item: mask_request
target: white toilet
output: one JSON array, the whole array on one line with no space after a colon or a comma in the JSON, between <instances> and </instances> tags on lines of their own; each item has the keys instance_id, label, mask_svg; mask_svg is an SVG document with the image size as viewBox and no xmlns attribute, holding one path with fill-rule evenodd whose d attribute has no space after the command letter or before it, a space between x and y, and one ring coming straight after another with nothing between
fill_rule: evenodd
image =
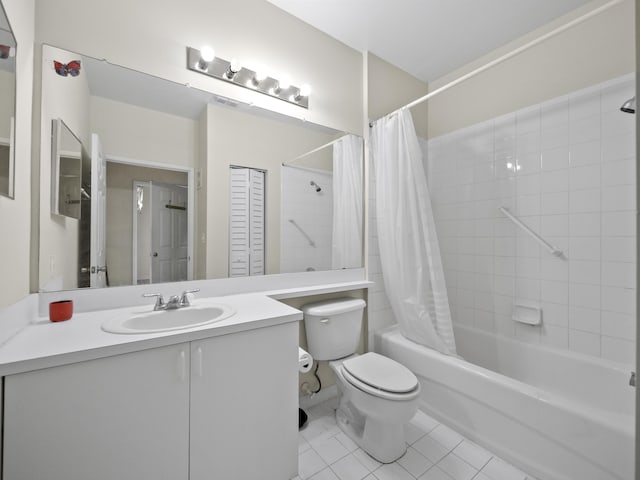
<instances>
[{"instance_id":1,"label":"white toilet","mask_svg":"<svg viewBox=\"0 0 640 480\"><path fill-rule=\"evenodd\" d=\"M335 375L339 402L335 417L341 429L367 453L382 463L390 463L401 457L406 451L403 425L413 417L417 410L420 387L416 376L407 368L393 360L373 352L357 355L356 352L360 341L363 310L366 304L362 299L344 298L303 305L304 318L309 352L315 360L328 360Z\"/></svg>"}]
</instances>

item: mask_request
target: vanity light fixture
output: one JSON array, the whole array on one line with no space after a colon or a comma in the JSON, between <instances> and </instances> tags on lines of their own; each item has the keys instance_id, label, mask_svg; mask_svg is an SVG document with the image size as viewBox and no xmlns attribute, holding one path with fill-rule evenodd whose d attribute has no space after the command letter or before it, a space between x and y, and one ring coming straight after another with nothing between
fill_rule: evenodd
<instances>
[{"instance_id":1,"label":"vanity light fixture","mask_svg":"<svg viewBox=\"0 0 640 480\"><path fill-rule=\"evenodd\" d=\"M270 77L265 73L263 68L254 71L242 66L235 58L229 61L216 57L212 48L204 46L201 50L191 47L187 47L187 69L255 91L308 109L311 88L307 85L297 87L292 85L288 76L284 75L279 79Z\"/></svg>"}]
</instances>

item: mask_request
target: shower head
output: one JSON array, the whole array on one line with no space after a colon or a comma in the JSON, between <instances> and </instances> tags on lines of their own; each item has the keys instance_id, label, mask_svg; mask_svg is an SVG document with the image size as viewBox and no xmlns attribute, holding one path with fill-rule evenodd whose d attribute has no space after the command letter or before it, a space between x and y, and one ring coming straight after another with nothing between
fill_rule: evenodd
<instances>
[{"instance_id":1,"label":"shower head","mask_svg":"<svg viewBox=\"0 0 640 480\"><path fill-rule=\"evenodd\" d=\"M315 191L318 193L322 191L321 187L314 181L310 181L310 185L314 187L315 187Z\"/></svg>"},{"instance_id":2,"label":"shower head","mask_svg":"<svg viewBox=\"0 0 640 480\"><path fill-rule=\"evenodd\" d=\"M635 114L636 108L636 97L634 96L623 104L620 109L623 112L628 113Z\"/></svg>"}]
</instances>

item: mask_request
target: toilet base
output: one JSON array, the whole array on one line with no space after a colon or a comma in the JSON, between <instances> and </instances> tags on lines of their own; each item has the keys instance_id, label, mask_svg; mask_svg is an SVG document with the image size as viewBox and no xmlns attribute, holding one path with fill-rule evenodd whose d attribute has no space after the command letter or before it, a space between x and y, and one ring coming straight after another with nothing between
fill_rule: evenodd
<instances>
[{"instance_id":1,"label":"toilet base","mask_svg":"<svg viewBox=\"0 0 640 480\"><path fill-rule=\"evenodd\" d=\"M347 404L339 406L336 412L336 421L340 429L361 448L368 454L376 460L382 463L392 463L404 455L407 447L404 436L404 429L403 425L391 424L374 421L371 419L366 419Z\"/></svg>"}]
</instances>

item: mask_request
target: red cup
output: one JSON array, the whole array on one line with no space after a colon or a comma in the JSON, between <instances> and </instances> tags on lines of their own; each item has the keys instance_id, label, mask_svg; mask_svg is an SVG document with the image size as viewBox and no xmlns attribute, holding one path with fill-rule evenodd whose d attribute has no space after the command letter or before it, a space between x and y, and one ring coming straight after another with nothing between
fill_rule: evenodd
<instances>
[{"instance_id":1,"label":"red cup","mask_svg":"<svg viewBox=\"0 0 640 480\"><path fill-rule=\"evenodd\" d=\"M51 302L49 306L49 313L50 321L55 322L63 321L71 318L73 313L73 300L63 300L59 301Z\"/></svg>"}]
</instances>

